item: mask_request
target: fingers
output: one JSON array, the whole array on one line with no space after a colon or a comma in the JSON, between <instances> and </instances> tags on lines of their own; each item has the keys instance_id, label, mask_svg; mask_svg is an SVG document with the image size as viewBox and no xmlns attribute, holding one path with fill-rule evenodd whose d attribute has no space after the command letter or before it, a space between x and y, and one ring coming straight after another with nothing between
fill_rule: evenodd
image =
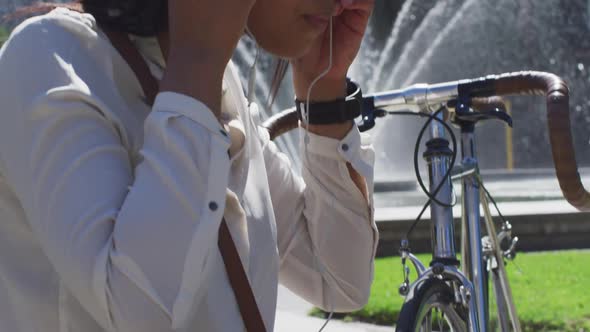
<instances>
[{"instance_id":1,"label":"fingers","mask_svg":"<svg viewBox=\"0 0 590 332\"><path fill-rule=\"evenodd\" d=\"M367 25L375 3L375 0L353 0L352 4L345 7L343 5L341 13L337 17L336 24L346 28L347 31L358 37L362 37L366 31Z\"/></svg>"},{"instance_id":2,"label":"fingers","mask_svg":"<svg viewBox=\"0 0 590 332\"><path fill-rule=\"evenodd\" d=\"M375 0L341 0L341 6L342 4L344 10L361 10L371 12L374 7L375 4Z\"/></svg>"}]
</instances>

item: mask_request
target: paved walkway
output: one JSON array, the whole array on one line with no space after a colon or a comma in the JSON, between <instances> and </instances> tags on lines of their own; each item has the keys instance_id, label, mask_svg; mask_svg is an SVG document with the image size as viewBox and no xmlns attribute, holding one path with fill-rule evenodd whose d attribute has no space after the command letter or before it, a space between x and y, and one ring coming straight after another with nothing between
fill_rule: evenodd
<instances>
[{"instance_id":1,"label":"paved walkway","mask_svg":"<svg viewBox=\"0 0 590 332\"><path fill-rule=\"evenodd\" d=\"M275 332L311 332L318 331L326 321L324 319L316 318L280 310L277 313L277 317L275 323ZM394 332L393 328L384 327L360 323L346 323L335 320L331 320L323 331L324 332Z\"/></svg>"},{"instance_id":2,"label":"paved walkway","mask_svg":"<svg viewBox=\"0 0 590 332\"><path fill-rule=\"evenodd\" d=\"M277 312L275 323L275 332L311 332L318 331L326 321L323 319L310 317L306 314L311 310L313 306L288 290L279 285ZM336 320L331 320L322 332L394 332L393 328L384 327L360 323L347 323Z\"/></svg>"}]
</instances>

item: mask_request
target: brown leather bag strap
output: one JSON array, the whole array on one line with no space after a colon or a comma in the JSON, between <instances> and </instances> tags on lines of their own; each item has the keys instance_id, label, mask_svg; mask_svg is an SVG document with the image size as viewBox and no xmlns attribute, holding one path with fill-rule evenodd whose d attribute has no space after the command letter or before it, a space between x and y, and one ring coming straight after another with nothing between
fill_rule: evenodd
<instances>
[{"instance_id":1,"label":"brown leather bag strap","mask_svg":"<svg viewBox=\"0 0 590 332\"><path fill-rule=\"evenodd\" d=\"M130 67L136 76L141 86L146 98L146 102L151 106L154 102L159 89L159 85L157 81L151 73L147 64L137 49L130 40L127 34L100 26L110 40L112 45L114 46Z\"/></svg>"},{"instance_id":2,"label":"brown leather bag strap","mask_svg":"<svg viewBox=\"0 0 590 332\"><path fill-rule=\"evenodd\" d=\"M230 284L232 288L247 332L267 332L253 293L246 273L234 242L224 217L219 228L218 244L224 263ZM129 65L137 77L142 87L148 103L152 105L159 89L158 83L151 73L147 64L137 49L126 34L101 27L108 37L113 45Z\"/></svg>"},{"instance_id":3,"label":"brown leather bag strap","mask_svg":"<svg viewBox=\"0 0 590 332\"><path fill-rule=\"evenodd\" d=\"M218 243L230 283L233 289L245 327L248 332L265 332L266 329L247 276L234 242L224 218L220 224Z\"/></svg>"}]
</instances>

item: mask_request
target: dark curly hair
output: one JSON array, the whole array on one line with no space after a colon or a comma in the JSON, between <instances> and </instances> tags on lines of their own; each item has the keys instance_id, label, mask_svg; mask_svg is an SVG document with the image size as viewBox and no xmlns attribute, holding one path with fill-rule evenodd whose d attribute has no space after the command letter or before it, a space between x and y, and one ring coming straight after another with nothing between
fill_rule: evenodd
<instances>
[{"instance_id":1,"label":"dark curly hair","mask_svg":"<svg viewBox=\"0 0 590 332\"><path fill-rule=\"evenodd\" d=\"M100 25L108 27L111 29L140 36L148 37L157 35L158 33L166 30L168 26L168 0L73 0L75 1L65 3L47 2L39 2L33 5L18 8L17 10L4 16L1 21L9 26L13 26L19 23L27 17L44 14L58 7L65 7L70 9L88 13L92 15Z\"/></svg>"},{"instance_id":2,"label":"dark curly hair","mask_svg":"<svg viewBox=\"0 0 590 332\"><path fill-rule=\"evenodd\" d=\"M141 36L153 36L167 28L168 24L168 0L80 0L82 7L84 11L93 15L98 22L113 29Z\"/></svg>"}]
</instances>

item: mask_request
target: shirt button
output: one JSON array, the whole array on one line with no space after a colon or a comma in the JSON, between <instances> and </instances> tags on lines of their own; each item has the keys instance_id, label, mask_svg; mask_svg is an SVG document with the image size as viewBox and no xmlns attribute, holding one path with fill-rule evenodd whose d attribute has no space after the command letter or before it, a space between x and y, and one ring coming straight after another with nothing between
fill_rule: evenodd
<instances>
[{"instance_id":1,"label":"shirt button","mask_svg":"<svg viewBox=\"0 0 590 332\"><path fill-rule=\"evenodd\" d=\"M349 149L349 148L348 144L342 144L342 150L344 151L348 151Z\"/></svg>"},{"instance_id":2,"label":"shirt button","mask_svg":"<svg viewBox=\"0 0 590 332\"><path fill-rule=\"evenodd\" d=\"M218 208L218 204L215 202L213 201L209 203L209 209L213 211L216 211Z\"/></svg>"}]
</instances>

